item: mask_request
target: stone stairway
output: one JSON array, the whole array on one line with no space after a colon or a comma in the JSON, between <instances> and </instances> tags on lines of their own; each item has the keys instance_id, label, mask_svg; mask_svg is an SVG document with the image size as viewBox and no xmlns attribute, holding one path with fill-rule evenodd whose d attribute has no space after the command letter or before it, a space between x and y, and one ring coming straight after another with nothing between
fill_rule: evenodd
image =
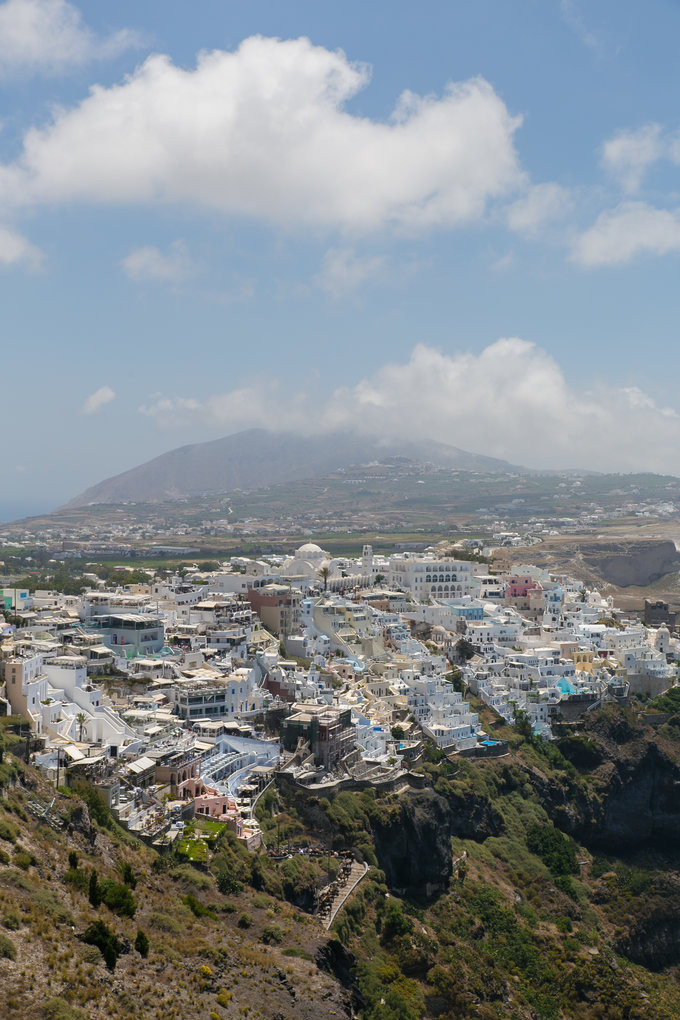
<instances>
[{"instance_id":1,"label":"stone stairway","mask_svg":"<svg viewBox=\"0 0 680 1020\"><path fill-rule=\"evenodd\" d=\"M369 869L367 864L354 861L347 876L346 882L338 890L334 898L329 905L320 918L325 928L329 929L335 917L349 896L367 873Z\"/></svg>"}]
</instances>

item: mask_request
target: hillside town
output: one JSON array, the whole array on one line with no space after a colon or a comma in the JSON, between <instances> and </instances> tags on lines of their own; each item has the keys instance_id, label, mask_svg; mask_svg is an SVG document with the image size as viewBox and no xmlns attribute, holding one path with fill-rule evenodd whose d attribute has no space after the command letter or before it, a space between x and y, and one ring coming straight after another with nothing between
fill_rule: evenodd
<instances>
[{"instance_id":1,"label":"hillside town","mask_svg":"<svg viewBox=\"0 0 680 1020\"><path fill-rule=\"evenodd\" d=\"M494 731L503 725L520 726L549 741L556 723L568 723L609 701L626 706L631 696L657 695L675 683L680 649L672 615L663 603L646 603L644 620L617 611L612 599L570 577L521 562L502 574L464 545L378 555L366 544L360 557L334 557L309 541L288 556L235 557L209 572L192 566L181 576L148 570L147 582L115 586L90 575L91 586L80 596L51 591L3 588L0 651L2 711L27 721L26 754L59 786L79 776L99 786L121 824L156 846L182 843L186 822L197 817L225 824L251 850L263 843L254 809L260 796L274 781L311 792L376 787L399 792L418 780L409 769L429 745L450 756L501 756L507 747Z\"/></svg>"}]
</instances>

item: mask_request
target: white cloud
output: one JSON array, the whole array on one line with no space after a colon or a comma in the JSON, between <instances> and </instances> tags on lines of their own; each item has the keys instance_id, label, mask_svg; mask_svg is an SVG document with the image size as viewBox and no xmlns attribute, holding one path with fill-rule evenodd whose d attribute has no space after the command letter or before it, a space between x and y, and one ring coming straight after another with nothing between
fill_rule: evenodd
<instances>
[{"instance_id":1,"label":"white cloud","mask_svg":"<svg viewBox=\"0 0 680 1020\"><path fill-rule=\"evenodd\" d=\"M99 39L82 21L80 11L65 0L6 0L0 7L0 75L6 76L27 71L47 75L60 73L94 60L114 57L124 50L140 45L136 34L126 29Z\"/></svg>"},{"instance_id":2,"label":"white cloud","mask_svg":"<svg viewBox=\"0 0 680 1020\"><path fill-rule=\"evenodd\" d=\"M527 194L510 205L507 210L507 219L509 227L516 232L534 237L547 221L561 217L567 212L571 204L571 196L569 191L555 183L547 182L530 187Z\"/></svg>"},{"instance_id":3,"label":"white cloud","mask_svg":"<svg viewBox=\"0 0 680 1020\"><path fill-rule=\"evenodd\" d=\"M44 256L43 252L21 235L10 229L0 226L0 267L7 267L21 264L32 270L38 269L43 262Z\"/></svg>"},{"instance_id":4,"label":"white cloud","mask_svg":"<svg viewBox=\"0 0 680 1020\"><path fill-rule=\"evenodd\" d=\"M170 283L179 283L195 273L195 267L183 242L176 241L170 244L168 252L164 254L156 246L145 246L131 251L121 262L121 266L126 276L136 282L156 281Z\"/></svg>"},{"instance_id":5,"label":"white cloud","mask_svg":"<svg viewBox=\"0 0 680 1020\"><path fill-rule=\"evenodd\" d=\"M506 338L493 343L477 355L466 352L448 354L422 344L415 347L408 362L388 364L354 386L341 388L315 403L306 390L283 395L276 380L259 380L204 400L164 398L144 410L163 426L201 423L228 432L257 426L306 432L342 430L366 432L372 436L430 438L537 468L578 467L601 470L646 470L680 473L680 416L671 408L661 408L638 387L615 388L590 380L574 389L569 386L558 364L545 351L519 338Z\"/></svg>"},{"instance_id":6,"label":"white cloud","mask_svg":"<svg viewBox=\"0 0 680 1020\"><path fill-rule=\"evenodd\" d=\"M626 263L639 253L659 255L680 251L680 210L664 210L655 208L643 202L627 202L600 214L594 225L577 238L572 251L572 259L589 268Z\"/></svg>"},{"instance_id":7,"label":"white cloud","mask_svg":"<svg viewBox=\"0 0 680 1020\"><path fill-rule=\"evenodd\" d=\"M330 248L324 255L320 272L314 279L316 285L334 298L342 298L366 282L379 280L385 270L386 260L383 255L363 256L357 255L353 248Z\"/></svg>"},{"instance_id":8,"label":"white cloud","mask_svg":"<svg viewBox=\"0 0 680 1020\"><path fill-rule=\"evenodd\" d=\"M594 51L598 52L601 48L600 42L595 34L587 27L585 22L576 5L575 0L560 0L560 6L562 17L565 22L574 32L585 46Z\"/></svg>"},{"instance_id":9,"label":"white cloud","mask_svg":"<svg viewBox=\"0 0 680 1020\"><path fill-rule=\"evenodd\" d=\"M149 404L141 405L138 409L140 413L150 418L154 418L161 427L171 427L178 424L194 415L202 413L203 408L199 401L192 398L167 398L157 392L151 395Z\"/></svg>"},{"instance_id":10,"label":"white cloud","mask_svg":"<svg viewBox=\"0 0 680 1020\"><path fill-rule=\"evenodd\" d=\"M668 143L662 136L662 129L659 124L651 123L634 130L623 130L604 142L602 149L602 162L606 169L617 178L626 192L632 194L638 191L647 168L669 153Z\"/></svg>"},{"instance_id":11,"label":"white cloud","mask_svg":"<svg viewBox=\"0 0 680 1020\"><path fill-rule=\"evenodd\" d=\"M516 262L516 258L513 251L509 251L491 262L490 267L494 272L505 272L513 268Z\"/></svg>"},{"instance_id":12,"label":"white cloud","mask_svg":"<svg viewBox=\"0 0 680 1020\"><path fill-rule=\"evenodd\" d=\"M91 415L97 412L106 405L110 403L115 399L116 393L110 386L106 385L101 387L89 396L88 396L83 405L82 412L85 415Z\"/></svg>"},{"instance_id":13,"label":"white cloud","mask_svg":"<svg viewBox=\"0 0 680 1020\"><path fill-rule=\"evenodd\" d=\"M490 84L480 77L448 86L441 97L402 94L389 121L379 121L349 113L345 104L370 81L370 69L304 39L282 41L258 36L245 40L236 51L201 53L194 71L175 66L167 56L153 55L119 85L108 88L94 85L88 98L71 110L57 109L50 124L27 131L19 160L0 168L0 201L16 204L48 202L191 203L239 216L251 216L285 224L310 224L364 231L395 225L403 229L456 225L483 217L489 203L526 186L512 139L522 119L512 116Z\"/></svg>"}]
</instances>

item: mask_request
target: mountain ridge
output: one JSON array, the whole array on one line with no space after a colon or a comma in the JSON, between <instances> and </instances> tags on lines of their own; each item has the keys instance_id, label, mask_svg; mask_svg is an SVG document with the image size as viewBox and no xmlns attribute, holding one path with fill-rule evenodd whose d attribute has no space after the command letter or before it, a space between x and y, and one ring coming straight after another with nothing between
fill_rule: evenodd
<instances>
[{"instance_id":1,"label":"mountain ridge","mask_svg":"<svg viewBox=\"0 0 680 1020\"><path fill-rule=\"evenodd\" d=\"M383 442L349 433L333 433L307 437L287 432L275 432L263 429L250 429L215 440L178 447L142 464L97 483L65 504L64 509L74 509L96 504L139 503L179 499L201 492L226 493L241 489L253 489L284 481L294 481L318 477L338 469L394 457L433 463L437 466L500 473L519 469L506 461L467 452L451 445L433 441L402 440Z\"/></svg>"}]
</instances>

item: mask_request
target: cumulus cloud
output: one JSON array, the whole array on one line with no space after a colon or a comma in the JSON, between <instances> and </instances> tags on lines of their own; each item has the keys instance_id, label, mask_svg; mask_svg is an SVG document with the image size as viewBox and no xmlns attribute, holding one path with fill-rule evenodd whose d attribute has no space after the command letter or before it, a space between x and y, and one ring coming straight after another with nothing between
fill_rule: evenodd
<instances>
[{"instance_id":1,"label":"cumulus cloud","mask_svg":"<svg viewBox=\"0 0 680 1020\"><path fill-rule=\"evenodd\" d=\"M31 270L37 270L42 263L44 258L43 252L21 235L8 228L0 226L0 267L8 267L16 265L22 265Z\"/></svg>"},{"instance_id":2,"label":"cumulus cloud","mask_svg":"<svg viewBox=\"0 0 680 1020\"><path fill-rule=\"evenodd\" d=\"M639 254L663 255L680 250L680 210L665 210L655 208L644 202L627 202L600 214L593 226L577 238L572 251L572 259L585 267L596 267L624 264Z\"/></svg>"},{"instance_id":3,"label":"cumulus cloud","mask_svg":"<svg viewBox=\"0 0 680 1020\"><path fill-rule=\"evenodd\" d=\"M113 57L127 49L139 45L139 37L129 30L122 30L101 38L84 25L79 10L65 0L6 0L0 7L0 75L7 76L28 71L45 75L58 74L95 60Z\"/></svg>"},{"instance_id":4,"label":"cumulus cloud","mask_svg":"<svg viewBox=\"0 0 680 1020\"><path fill-rule=\"evenodd\" d=\"M504 338L492 344L476 355L468 352L446 353L423 344L416 346L407 362L388 364L353 386L340 388L327 397L320 391L316 400L307 391L287 392L283 400L276 380L259 380L207 398L160 398L143 410L165 426L200 422L227 432L256 426L310 433L335 430L364 431L373 436L433 439L537 468L578 467L601 470L651 470L680 473L680 417L674 409L660 407L638 387L615 388L591 380L589 387L570 388L558 363L539 347L518 338Z\"/></svg>"},{"instance_id":5,"label":"cumulus cloud","mask_svg":"<svg viewBox=\"0 0 680 1020\"><path fill-rule=\"evenodd\" d=\"M106 385L101 387L89 396L88 396L83 405L82 412L85 415L91 415L96 413L115 399L116 393L110 386Z\"/></svg>"},{"instance_id":6,"label":"cumulus cloud","mask_svg":"<svg viewBox=\"0 0 680 1020\"><path fill-rule=\"evenodd\" d=\"M527 186L512 140L521 118L513 117L489 83L480 77L448 86L440 97L402 93L388 122L350 114L346 103L370 82L370 69L302 38L289 41L252 36L233 52L217 51L200 54L195 70L175 66L167 56L153 55L118 86L93 86L89 96L74 108L56 110L49 125L27 131L18 161L0 167L0 201L17 204L46 202L193 203L228 214L257 217L284 224L310 224L364 231L394 225L407 230L438 226L454 226L483 216L490 202Z\"/></svg>"},{"instance_id":7,"label":"cumulus cloud","mask_svg":"<svg viewBox=\"0 0 680 1020\"><path fill-rule=\"evenodd\" d=\"M509 227L516 232L530 236L536 235L541 227L548 221L561 217L567 212L571 204L571 196L569 191L555 183L547 182L530 187L525 195L511 204L507 211L507 219Z\"/></svg>"},{"instance_id":8,"label":"cumulus cloud","mask_svg":"<svg viewBox=\"0 0 680 1020\"><path fill-rule=\"evenodd\" d=\"M668 142L663 138L661 124L651 123L638 128L623 130L604 142L602 149L602 162L606 169L616 178L627 193L632 194L639 190L643 176L648 167L655 163L665 155L670 154Z\"/></svg>"},{"instance_id":9,"label":"cumulus cloud","mask_svg":"<svg viewBox=\"0 0 680 1020\"><path fill-rule=\"evenodd\" d=\"M357 289L363 284L381 278L386 266L386 258L381 255L358 256L354 249L345 247L337 248L328 249L323 258L320 273L313 279L316 285L334 298L340 298Z\"/></svg>"},{"instance_id":10,"label":"cumulus cloud","mask_svg":"<svg viewBox=\"0 0 680 1020\"><path fill-rule=\"evenodd\" d=\"M163 253L160 249L154 246L144 246L130 252L121 262L122 270L128 278L136 282L144 282L153 281L171 283L178 283L190 277L195 271L195 266L183 242L175 241L169 247L167 253Z\"/></svg>"}]
</instances>

